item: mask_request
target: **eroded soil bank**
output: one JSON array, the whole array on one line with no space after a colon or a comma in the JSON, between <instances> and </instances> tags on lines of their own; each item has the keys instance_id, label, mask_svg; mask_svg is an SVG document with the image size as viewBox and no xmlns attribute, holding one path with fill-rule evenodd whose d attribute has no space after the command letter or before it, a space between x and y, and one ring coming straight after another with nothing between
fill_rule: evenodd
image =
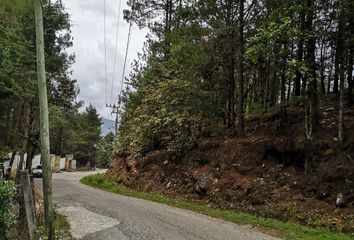
<instances>
[{"instance_id":1,"label":"eroded soil bank","mask_svg":"<svg viewBox=\"0 0 354 240\"><path fill-rule=\"evenodd\" d=\"M303 137L303 114L299 108L293 107L288 109L287 120L285 126L279 127L276 116L248 116L247 121L247 137L242 139L229 136L222 128L201 140L193 149L186 151L180 159L171 159L165 149L158 149L138 159L130 159L126 153L117 154L107 174L118 182L129 187L145 191L158 192L170 196L207 204L213 207L225 208L283 220L293 220L309 226L325 227L344 232L354 234L354 109L348 109L345 114L347 141L345 146L340 148L337 137L337 125L338 109L329 105L323 105L321 109L321 131L316 131L311 142Z\"/></svg>"}]
</instances>

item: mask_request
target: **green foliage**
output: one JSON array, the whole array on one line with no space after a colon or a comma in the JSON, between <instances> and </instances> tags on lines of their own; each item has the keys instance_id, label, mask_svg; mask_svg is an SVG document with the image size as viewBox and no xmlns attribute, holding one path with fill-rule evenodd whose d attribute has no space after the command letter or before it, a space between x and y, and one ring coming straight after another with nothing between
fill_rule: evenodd
<instances>
[{"instance_id":1,"label":"green foliage","mask_svg":"<svg viewBox=\"0 0 354 240\"><path fill-rule=\"evenodd\" d=\"M60 214L56 212L54 221L55 235L55 240L74 240L70 231L70 225L67 220L65 216ZM44 240L48 240L47 234L43 217L42 216L39 220L39 225L36 232L37 239Z\"/></svg>"},{"instance_id":2,"label":"green foliage","mask_svg":"<svg viewBox=\"0 0 354 240\"><path fill-rule=\"evenodd\" d=\"M96 166L99 167L107 167L112 163L114 148L114 143L115 137L113 133L109 133L105 136L101 137L101 139L98 145L97 157Z\"/></svg>"},{"instance_id":3,"label":"green foliage","mask_svg":"<svg viewBox=\"0 0 354 240\"><path fill-rule=\"evenodd\" d=\"M15 221L15 216L13 212L14 210L13 204L15 192L15 186L13 182L12 181L8 181L4 180L0 175L0 230L0 240L5 240L10 239L9 233L12 226L14 225Z\"/></svg>"},{"instance_id":4,"label":"green foliage","mask_svg":"<svg viewBox=\"0 0 354 240\"><path fill-rule=\"evenodd\" d=\"M54 154L63 156L66 154L73 154L79 165L85 166L89 162L91 167L95 167L95 162L98 156L99 145L101 138L100 136L101 132L101 119L98 114L96 108L90 104L82 114L78 110L83 106L81 102L71 109L66 111L57 106L53 105L50 108L50 122L51 152Z\"/></svg>"},{"instance_id":5,"label":"green foliage","mask_svg":"<svg viewBox=\"0 0 354 240\"><path fill-rule=\"evenodd\" d=\"M186 149L193 147L200 134L199 128L207 123L207 119L203 119L203 107L206 96L204 92L199 89L193 84L187 81L173 78L171 79L167 78L156 83L152 86L147 86L138 90L139 91L131 94L141 96L139 104L135 105L124 114L126 120L122 125L120 129L121 133L119 137L119 146L123 149L129 149L131 153L135 156L143 154L157 147L166 146L172 157L178 157Z\"/></svg>"},{"instance_id":6,"label":"green foliage","mask_svg":"<svg viewBox=\"0 0 354 240\"><path fill-rule=\"evenodd\" d=\"M26 131L28 131L29 145L20 151L28 151L39 152L39 127L36 64L35 31L33 1L24 1L28 4L10 1L1 1L0 8L0 140L0 144L5 145L10 150L18 150L23 147L22 141ZM76 97L79 91L75 80L71 80L71 66L75 60L74 55L67 54L66 49L72 46L71 27L69 15L59 1L43 1L44 34L46 67L46 75L48 90L48 97L50 109L50 130L51 152L61 156L74 153L79 163L85 164L89 161L93 163L96 156L97 147L100 137L100 122L95 108L90 105L85 113L79 113L82 103L76 103Z\"/></svg>"},{"instance_id":7,"label":"green foliage","mask_svg":"<svg viewBox=\"0 0 354 240\"><path fill-rule=\"evenodd\" d=\"M202 37L208 33L208 29L195 22L194 6L184 7L175 5L176 11L184 17L179 24L184 26L166 35L166 30L161 25L157 25L157 19L144 15L144 11L149 11L149 7L158 9L162 6L157 2L129 1L132 6L132 12L133 20L139 24L150 26L153 33L161 37L156 40L151 39L147 42L146 51L140 58L147 61L145 65L135 65L129 84L135 90L127 92L123 99L124 105L118 139L118 150L125 150L133 157L141 156L154 149L166 148L172 158L178 158L183 155L184 151L193 147L201 136L201 129L211 125L221 114L216 104L213 84L205 80L210 80L209 76L212 70L209 49ZM174 28L177 23L172 20L169 27ZM171 44L166 49L166 40Z\"/></svg>"},{"instance_id":8,"label":"green foliage","mask_svg":"<svg viewBox=\"0 0 354 240\"><path fill-rule=\"evenodd\" d=\"M36 64L35 31L33 1L6 1L0 2L0 123L0 144L5 145L10 151L14 150L18 150L23 146L22 142L25 138L21 137L28 131L29 143L27 150L36 152L39 147L39 136L38 131L39 127ZM69 16L65 11L59 1L43 1L44 34L46 65L46 74L49 97L49 102L56 117L60 116L62 120L69 115L64 112L74 112L76 107L75 99L78 93L76 81L71 79L71 71L70 67L74 60L74 56L67 53L66 49L72 45L72 38L70 35L70 26ZM60 121L57 117L54 122L54 125L64 126L68 125L68 121ZM63 141L54 138L60 134L50 137L55 142L56 148L59 148L57 143Z\"/></svg>"},{"instance_id":9,"label":"green foliage","mask_svg":"<svg viewBox=\"0 0 354 240\"><path fill-rule=\"evenodd\" d=\"M298 70L302 72L308 72L309 70L309 68L303 63L305 62L300 62L293 59L294 60L289 61L288 64L289 68L293 70L293 71Z\"/></svg>"},{"instance_id":10,"label":"green foliage","mask_svg":"<svg viewBox=\"0 0 354 240\"><path fill-rule=\"evenodd\" d=\"M94 167L97 156L98 145L100 140L101 126L101 119L98 114L96 108L90 104L83 113L78 115L77 129L75 135L72 140L73 152L72 152L77 160L78 160L79 164L83 165L89 162L90 167Z\"/></svg>"},{"instance_id":11,"label":"green foliage","mask_svg":"<svg viewBox=\"0 0 354 240\"><path fill-rule=\"evenodd\" d=\"M18 10L24 9L23 8L31 6L32 2L31 0L2 0L0 3L0 8L3 7L10 8Z\"/></svg>"},{"instance_id":12,"label":"green foliage","mask_svg":"<svg viewBox=\"0 0 354 240\"><path fill-rule=\"evenodd\" d=\"M351 6L350 1L346 0L341 5L336 1L215 1L211 0L199 1L176 0L166 1L159 0L155 1L129 0L128 5L131 9L125 11L125 19L142 27L148 27L150 31L143 53L134 64L134 70L130 77L127 90L122 98L123 103L122 118L118 140L118 148L126 150L134 156L138 156L157 148L165 148L173 155L183 154L181 150L191 148L200 136L197 130L202 124L208 127L210 122L223 120L224 125L230 128L232 134L236 132L236 122L242 127L241 117L236 121L235 113L241 114L244 108L247 114L253 114L281 111L279 124L283 126L285 112L294 95L298 96L306 93L306 80L312 75L321 75L322 92L326 90L324 85L328 83L327 90L331 90L333 79L338 83L341 46L340 36L343 35L343 42L347 51L343 55L344 67L347 71L349 88L352 71L349 59L353 59L349 29L353 24L352 18L339 6ZM339 16L346 15L345 24L339 28ZM180 102L182 99L192 99L190 103ZM172 102L177 102L183 109L173 106ZM191 90L193 91L190 98L186 98ZM320 60L321 68L317 67ZM344 31L339 35L339 29ZM317 102L314 96L312 102ZM198 103L201 98L203 104ZM313 116L318 115L315 110ZM180 85L181 89L175 86Z\"/></svg>"},{"instance_id":13,"label":"green foliage","mask_svg":"<svg viewBox=\"0 0 354 240\"><path fill-rule=\"evenodd\" d=\"M263 26L260 26L257 30L258 33L254 36L250 38L250 47L247 49L246 56L249 60L256 64L260 63L261 58L261 64L264 59L270 59L273 61L281 55L279 54L284 54L285 47L286 47L285 43L290 39L298 34L293 22L289 17L280 17L280 19L275 19L268 22Z\"/></svg>"},{"instance_id":14,"label":"green foliage","mask_svg":"<svg viewBox=\"0 0 354 240\"><path fill-rule=\"evenodd\" d=\"M0 8L0 87L0 100L8 99L31 98L34 94L33 87L35 83L35 77L33 69L31 69L31 64L33 67L34 61L34 54L31 52L29 43L24 34L24 27L22 24L22 19L15 13L17 13L14 9ZM23 13L27 15L27 12Z\"/></svg>"}]
</instances>

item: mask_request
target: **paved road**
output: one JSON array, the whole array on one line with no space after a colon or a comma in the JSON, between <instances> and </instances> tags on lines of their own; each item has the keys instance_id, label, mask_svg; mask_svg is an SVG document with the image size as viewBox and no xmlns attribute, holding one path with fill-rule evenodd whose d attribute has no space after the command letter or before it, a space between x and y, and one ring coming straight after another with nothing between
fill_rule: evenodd
<instances>
[{"instance_id":1,"label":"paved road","mask_svg":"<svg viewBox=\"0 0 354 240\"><path fill-rule=\"evenodd\" d=\"M53 175L53 182L54 200L57 205L60 212L67 216L71 226L74 237L78 239L89 240L275 240L279 239L261 233L249 226L238 225L185 210L167 206L160 204L124 196L107 192L82 185L79 181L82 177L91 173L76 172L70 173L58 173ZM37 188L42 191L41 180L37 178L36 183Z\"/></svg>"}]
</instances>

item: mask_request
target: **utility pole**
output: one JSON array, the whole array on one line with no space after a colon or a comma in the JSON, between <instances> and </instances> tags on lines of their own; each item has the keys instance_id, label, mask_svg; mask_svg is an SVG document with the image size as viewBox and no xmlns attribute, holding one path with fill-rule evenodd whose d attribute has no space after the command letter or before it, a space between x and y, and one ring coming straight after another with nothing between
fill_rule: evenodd
<instances>
[{"instance_id":1,"label":"utility pole","mask_svg":"<svg viewBox=\"0 0 354 240\"><path fill-rule=\"evenodd\" d=\"M48 239L49 240L55 240L54 219L54 213L52 193L52 181L51 166L49 157L50 153L49 130L48 103L47 96L47 92L45 70L44 40L43 19L41 0L34 0L35 15L36 33L37 66L38 84L39 97L40 113L40 131L41 153L41 160L43 168L43 189L44 205L45 221Z\"/></svg>"}]
</instances>

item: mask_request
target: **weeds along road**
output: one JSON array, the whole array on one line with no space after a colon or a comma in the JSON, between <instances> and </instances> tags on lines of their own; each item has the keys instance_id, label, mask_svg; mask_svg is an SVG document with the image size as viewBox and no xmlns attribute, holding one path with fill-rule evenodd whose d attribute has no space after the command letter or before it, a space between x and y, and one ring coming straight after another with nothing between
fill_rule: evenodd
<instances>
[{"instance_id":1,"label":"weeds along road","mask_svg":"<svg viewBox=\"0 0 354 240\"><path fill-rule=\"evenodd\" d=\"M94 172L65 172L53 174L53 188L54 200L57 207L58 211L67 217L70 223L73 235L76 239L91 240L185 240L276 240L276 238L261 233L249 226L238 225L185 210L143 200L119 195L92 188L84 185L78 181L83 177ZM35 179L35 183L38 191L42 192L42 179Z\"/></svg>"}]
</instances>

